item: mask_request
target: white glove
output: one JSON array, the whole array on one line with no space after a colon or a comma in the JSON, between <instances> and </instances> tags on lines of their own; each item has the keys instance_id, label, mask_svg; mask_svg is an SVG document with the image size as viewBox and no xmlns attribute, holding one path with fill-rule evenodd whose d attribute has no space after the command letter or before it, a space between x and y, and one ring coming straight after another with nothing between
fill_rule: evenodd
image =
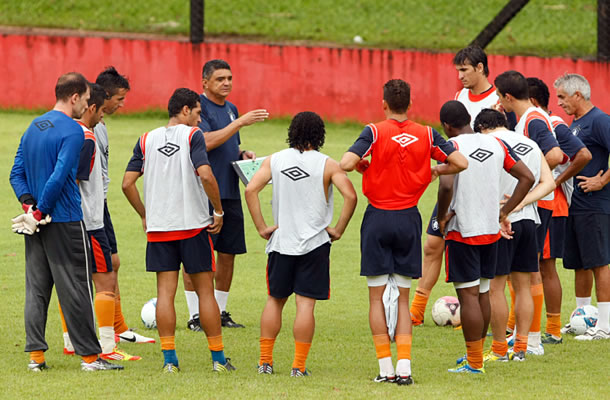
<instances>
[{"instance_id":1,"label":"white glove","mask_svg":"<svg viewBox=\"0 0 610 400\"><path fill-rule=\"evenodd\" d=\"M38 222L34 216L30 213L24 213L12 219L12 229L14 233L32 235L39 231Z\"/></svg>"}]
</instances>

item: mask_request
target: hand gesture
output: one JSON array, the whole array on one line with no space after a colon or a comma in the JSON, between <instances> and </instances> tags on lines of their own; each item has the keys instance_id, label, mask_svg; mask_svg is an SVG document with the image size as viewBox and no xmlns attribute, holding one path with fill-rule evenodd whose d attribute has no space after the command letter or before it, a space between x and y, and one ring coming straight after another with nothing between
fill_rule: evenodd
<instances>
[{"instance_id":1,"label":"hand gesture","mask_svg":"<svg viewBox=\"0 0 610 400\"><path fill-rule=\"evenodd\" d=\"M252 110L238 118L238 120L242 126L248 126L253 124L257 122L260 122L265 120L269 117L269 113L264 109L255 109L257 110Z\"/></svg>"},{"instance_id":2,"label":"hand gesture","mask_svg":"<svg viewBox=\"0 0 610 400\"><path fill-rule=\"evenodd\" d=\"M326 230L330 237L331 241L332 242L333 242L340 239L342 237L342 233L341 233L335 228L333 228L329 226L329 227L326 228Z\"/></svg>"},{"instance_id":3,"label":"hand gesture","mask_svg":"<svg viewBox=\"0 0 610 400\"><path fill-rule=\"evenodd\" d=\"M594 191L598 191L602 189L604 185L601 177L604 172L600 170L595 176L591 177L581 176L577 176L576 179L582 180L577 185L586 193Z\"/></svg>"},{"instance_id":4,"label":"hand gesture","mask_svg":"<svg viewBox=\"0 0 610 400\"><path fill-rule=\"evenodd\" d=\"M259 234L263 239L268 240L269 240L273 232L278 229L278 225L274 225L272 226L268 226L263 229L260 232L259 230Z\"/></svg>"},{"instance_id":5,"label":"hand gesture","mask_svg":"<svg viewBox=\"0 0 610 400\"><path fill-rule=\"evenodd\" d=\"M363 173L367 170L370 165L370 163L369 161L365 159L361 159L356 165L355 169L360 173L362 174Z\"/></svg>"},{"instance_id":6,"label":"hand gesture","mask_svg":"<svg viewBox=\"0 0 610 400\"><path fill-rule=\"evenodd\" d=\"M437 219L439 226L439 230L444 237L446 234L446 227L448 223L456 214L453 210L447 213L447 215L441 220L442 219Z\"/></svg>"},{"instance_id":7,"label":"hand gesture","mask_svg":"<svg viewBox=\"0 0 610 400\"><path fill-rule=\"evenodd\" d=\"M213 216L213 223L207 227L207 232L211 234L215 234L219 233L222 227L223 223L223 216L219 216L214 213Z\"/></svg>"}]
</instances>

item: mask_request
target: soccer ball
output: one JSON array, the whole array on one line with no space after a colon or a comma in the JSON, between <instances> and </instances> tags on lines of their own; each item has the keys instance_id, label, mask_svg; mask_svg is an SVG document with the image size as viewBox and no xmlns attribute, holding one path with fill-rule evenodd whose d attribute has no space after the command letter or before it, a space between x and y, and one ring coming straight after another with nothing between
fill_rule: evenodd
<instances>
[{"instance_id":1,"label":"soccer ball","mask_svg":"<svg viewBox=\"0 0 610 400\"><path fill-rule=\"evenodd\" d=\"M431 311L432 317L436 325L441 326L456 326L460 325L460 305L457 298L450 296L445 296L438 299L434 304Z\"/></svg>"},{"instance_id":2,"label":"soccer ball","mask_svg":"<svg viewBox=\"0 0 610 400\"><path fill-rule=\"evenodd\" d=\"M572 313L570 317L570 324L572 328L574 334L579 335L584 334L586 330L590 328L595 327L597 322L598 316L598 309L590 304L585 306L576 308Z\"/></svg>"},{"instance_id":3,"label":"soccer ball","mask_svg":"<svg viewBox=\"0 0 610 400\"><path fill-rule=\"evenodd\" d=\"M142 321L146 328L152 329L156 329L156 308L157 298L152 298L143 305L141 312L141 317Z\"/></svg>"}]
</instances>

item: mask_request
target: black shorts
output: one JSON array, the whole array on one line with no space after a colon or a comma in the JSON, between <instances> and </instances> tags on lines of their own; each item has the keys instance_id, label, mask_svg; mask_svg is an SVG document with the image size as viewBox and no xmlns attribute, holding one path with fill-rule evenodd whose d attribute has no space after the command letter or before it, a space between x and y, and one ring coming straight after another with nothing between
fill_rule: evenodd
<instances>
[{"instance_id":1,"label":"black shorts","mask_svg":"<svg viewBox=\"0 0 610 400\"><path fill-rule=\"evenodd\" d=\"M104 228L109 244L111 250L111 254L116 254L118 253L116 237L107 204L106 199L104 202Z\"/></svg>"},{"instance_id":2,"label":"black shorts","mask_svg":"<svg viewBox=\"0 0 610 400\"><path fill-rule=\"evenodd\" d=\"M552 217L545 239L543 246L543 250L540 256L540 260L559 258L563 258L565 241L565 233L567 221L567 217Z\"/></svg>"},{"instance_id":3,"label":"black shorts","mask_svg":"<svg viewBox=\"0 0 610 400\"><path fill-rule=\"evenodd\" d=\"M288 255L284 255L277 252L271 252L268 257L267 272L267 278L268 294L273 297L278 298L284 298L288 297L293 293L306 297L321 300L326 300L330 298L330 284L329 265L330 243L326 243L311 251L303 255L296 256Z\"/></svg>"},{"instance_id":4,"label":"black shorts","mask_svg":"<svg viewBox=\"0 0 610 400\"><path fill-rule=\"evenodd\" d=\"M566 232L563 262L564 267L568 269L590 269L610 264L610 215L606 214L578 214L568 216L566 226Z\"/></svg>"},{"instance_id":5,"label":"black shorts","mask_svg":"<svg viewBox=\"0 0 610 400\"><path fill-rule=\"evenodd\" d=\"M552 216L552 210L545 209L543 208L537 207L537 210L540 217L541 223L537 226L536 230L537 252L542 254L546 234L549 228L551 222Z\"/></svg>"},{"instance_id":6,"label":"black shorts","mask_svg":"<svg viewBox=\"0 0 610 400\"><path fill-rule=\"evenodd\" d=\"M522 220L511 224L514 232L513 239L510 240L502 238L498 241L498 255L495 276L507 275L511 272L538 272L538 256L536 238L536 225L534 221L530 220Z\"/></svg>"},{"instance_id":7,"label":"black shorts","mask_svg":"<svg viewBox=\"0 0 610 400\"><path fill-rule=\"evenodd\" d=\"M97 230L87 231L89 237L92 263L93 267L92 272L97 273L112 272L111 248L104 228L102 228Z\"/></svg>"},{"instance_id":8,"label":"black shorts","mask_svg":"<svg viewBox=\"0 0 610 400\"><path fill-rule=\"evenodd\" d=\"M246 249L244 225L244 216L240 199L222 199L222 205L224 214L223 221L223 225L219 234L211 235L215 250L222 253L231 254L242 254L246 253ZM210 216L214 210L210 203Z\"/></svg>"},{"instance_id":9,"label":"black shorts","mask_svg":"<svg viewBox=\"0 0 610 400\"><path fill-rule=\"evenodd\" d=\"M429 235L436 236L442 238L444 237L440 231L440 228L437 220L438 204L435 204L432 214L430 218L428 226L426 232Z\"/></svg>"},{"instance_id":10,"label":"black shorts","mask_svg":"<svg viewBox=\"0 0 610 400\"><path fill-rule=\"evenodd\" d=\"M405 276L416 278L421 277L421 238L422 222L417 206L402 210L382 210L369 205L366 209L361 227L361 276L373 276L396 273Z\"/></svg>"},{"instance_id":11,"label":"black shorts","mask_svg":"<svg viewBox=\"0 0 610 400\"><path fill-rule=\"evenodd\" d=\"M187 239L159 242L148 242L146 252L146 270L150 272L179 271L181 262L184 267L184 271L190 274L202 272L215 271L215 261L213 251L214 250L211 238L207 231L203 228L200 233L193 237Z\"/></svg>"},{"instance_id":12,"label":"black shorts","mask_svg":"<svg viewBox=\"0 0 610 400\"><path fill-rule=\"evenodd\" d=\"M446 282L471 282L481 278L493 279L495 276L497 258L498 242L484 245L472 245L452 240L445 240L445 260Z\"/></svg>"}]
</instances>

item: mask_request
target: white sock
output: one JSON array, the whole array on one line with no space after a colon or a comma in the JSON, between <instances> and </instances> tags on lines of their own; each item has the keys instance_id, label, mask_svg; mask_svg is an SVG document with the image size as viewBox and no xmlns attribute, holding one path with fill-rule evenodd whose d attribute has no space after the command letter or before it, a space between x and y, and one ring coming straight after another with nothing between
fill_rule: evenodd
<instances>
[{"instance_id":1,"label":"white sock","mask_svg":"<svg viewBox=\"0 0 610 400\"><path fill-rule=\"evenodd\" d=\"M528 347L532 348L536 348L540 346L541 342L541 333L539 332L529 332L528 337Z\"/></svg>"},{"instance_id":2,"label":"white sock","mask_svg":"<svg viewBox=\"0 0 610 400\"><path fill-rule=\"evenodd\" d=\"M591 298L590 296L588 297L576 297L576 302L577 308L580 307L582 307L586 305L591 305Z\"/></svg>"},{"instance_id":3,"label":"white sock","mask_svg":"<svg viewBox=\"0 0 610 400\"><path fill-rule=\"evenodd\" d=\"M386 357L384 358L378 359L380 371L380 374L382 377L395 376L395 373L391 357Z\"/></svg>"},{"instance_id":4,"label":"white sock","mask_svg":"<svg viewBox=\"0 0 610 400\"><path fill-rule=\"evenodd\" d=\"M106 354L113 352L116 345L114 335L114 326L107 326L105 327L99 327L100 344L102 348L102 353Z\"/></svg>"},{"instance_id":5,"label":"white sock","mask_svg":"<svg viewBox=\"0 0 610 400\"><path fill-rule=\"evenodd\" d=\"M68 331L63 333L64 344L64 348L69 351L74 353L74 349L70 339Z\"/></svg>"},{"instance_id":6,"label":"white sock","mask_svg":"<svg viewBox=\"0 0 610 400\"><path fill-rule=\"evenodd\" d=\"M193 319L196 314L199 314L199 300L196 292L194 291L190 291L184 290L186 298L188 311L190 316L190 319Z\"/></svg>"},{"instance_id":7,"label":"white sock","mask_svg":"<svg viewBox=\"0 0 610 400\"><path fill-rule=\"evenodd\" d=\"M411 360L409 359L401 359L397 361L396 370L396 374L403 377L410 376L411 374Z\"/></svg>"},{"instance_id":8,"label":"white sock","mask_svg":"<svg viewBox=\"0 0 610 400\"><path fill-rule=\"evenodd\" d=\"M218 290L214 290L214 294L219 307L221 313L225 311L226 311L226 307L228 299L229 293L229 292L222 291Z\"/></svg>"},{"instance_id":9,"label":"white sock","mask_svg":"<svg viewBox=\"0 0 610 400\"><path fill-rule=\"evenodd\" d=\"M606 332L610 332L610 302L598 302L597 305L598 311L599 313L597 322L596 327L601 329Z\"/></svg>"}]
</instances>

